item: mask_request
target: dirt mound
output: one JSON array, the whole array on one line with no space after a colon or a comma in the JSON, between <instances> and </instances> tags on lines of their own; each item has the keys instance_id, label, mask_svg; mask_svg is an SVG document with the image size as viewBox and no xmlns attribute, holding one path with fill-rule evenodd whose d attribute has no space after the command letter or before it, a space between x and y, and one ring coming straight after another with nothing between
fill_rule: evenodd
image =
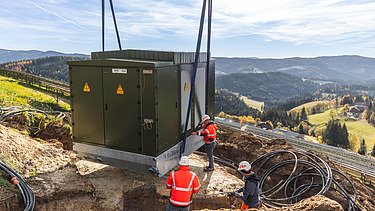
<instances>
[{"instance_id":1,"label":"dirt mound","mask_svg":"<svg viewBox=\"0 0 375 211\"><path fill-rule=\"evenodd\" d=\"M219 146L215 150L215 155L222 157L230 159L238 163L244 160L253 161L261 155L274 151L279 150L283 150L294 149L294 147L289 144L283 139L274 139L268 140L251 134L247 134L239 132L234 132L227 130L220 130L218 136L220 142Z\"/></svg>"},{"instance_id":2,"label":"dirt mound","mask_svg":"<svg viewBox=\"0 0 375 211\"><path fill-rule=\"evenodd\" d=\"M290 207L279 209L282 210L293 210L308 211L312 210L317 211L342 211L344 210L342 206L339 203L324 196L315 196L308 198Z\"/></svg>"},{"instance_id":3,"label":"dirt mound","mask_svg":"<svg viewBox=\"0 0 375 211\"><path fill-rule=\"evenodd\" d=\"M27 133L28 133L28 119L26 115L15 115L15 116L8 118L2 122L2 124L8 127L11 127L16 129L22 132Z\"/></svg>"},{"instance_id":4,"label":"dirt mound","mask_svg":"<svg viewBox=\"0 0 375 211\"><path fill-rule=\"evenodd\" d=\"M46 127L36 134L36 137L48 141L52 141L56 140L62 143L64 149L68 150L72 150L73 148L73 140L71 130L71 128L66 126L65 124L58 122L51 122L53 123L47 125Z\"/></svg>"},{"instance_id":5,"label":"dirt mound","mask_svg":"<svg viewBox=\"0 0 375 211\"><path fill-rule=\"evenodd\" d=\"M75 161L75 154L69 151L65 151L55 143L41 143L25 135L20 134L18 131L0 125L0 158L6 162L10 166L21 173L24 177L33 176L40 173L53 172ZM5 175L0 177L0 210L22 210L21 205L21 200L17 190L16 190L12 184L7 181L8 177Z\"/></svg>"},{"instance_id":6,"label":"dirt mound","mask_svg":"<svg viewBox=\"0 0 375 211\"><path fill-rule=\"evenodd\" d=\"M74 153L70 151L66 151L61 148L55 146L57 144L42 143L35 140L29 137L9 128L0 125L0 157L6 162L12 165L13 168L21 172L25 176L31 176L40 173L51 172L63 167L70 163L74 161L75 157Z\"/></svg>"},{"instance_id":7,"label":"dirt mound","mask_svg":"<svg viewBox=\"0 0 375 211\"><path fill-rule=\"evenodd\" d=\"M77 174L77 168L70 164L63 169L47 174L41 174L34 177L29 180L28 183L33 190L36 196L36 208L40 210L99 210L95 203L94 191L95 191L94 187L90 181Z\"/></svg>"},{"instance_id":8,"label":"dirt mound","mask_svg":"<svg viewBox=\"0 0 375 211\"><path fill-rule=\"evenodd\" d=\"M39 138L51 142L55 142L56 140L62 143L63 148L67 150L73 150L73 141L71 123L71 119L70 114L66 113L64 119L56 119L51 116L47 116L39 114L29 114L29 116L25 113L6 118L2 124L8 127L14 128L20 131L25 134L29 134L32 138Z\"/></svg>"}]
</instances>

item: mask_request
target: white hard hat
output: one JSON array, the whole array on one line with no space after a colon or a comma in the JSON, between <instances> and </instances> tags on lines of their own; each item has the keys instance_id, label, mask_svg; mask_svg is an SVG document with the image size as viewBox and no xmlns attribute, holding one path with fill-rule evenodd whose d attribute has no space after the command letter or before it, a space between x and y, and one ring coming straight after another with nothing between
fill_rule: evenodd
<instances>
[{"instance_id":1,"label":"white hard hat","mask_svg":"<svg viewBox=\"0 0 375 211\"><path fill-rule=\"evenodd\" d=\"M187 156L182 156L179 162L179 165L184 166L189 166L189 160Z\"/></svg>"},{"instance_id":2,"label":"white hard hat","mask_svg":"<svg viewBox=\"0 0 375 211\"><path fill-rule=\"evenodd\" d=\"M207 120L210 120L210 116L208 115L204 115L201 119L201 121L202 123Z\"/></svg>"},{"instance_id":3,"label":"white hard hat","mask_svg":"<svg viewBox=\"0 0 375 211\"><path fill-rule=\"evenodd\" d=\"M238 170L241 171L250 171L251 167L251 164L250 163L246 161L243 161L239 163L239 167Z\"/></svg>"}]
</instances>

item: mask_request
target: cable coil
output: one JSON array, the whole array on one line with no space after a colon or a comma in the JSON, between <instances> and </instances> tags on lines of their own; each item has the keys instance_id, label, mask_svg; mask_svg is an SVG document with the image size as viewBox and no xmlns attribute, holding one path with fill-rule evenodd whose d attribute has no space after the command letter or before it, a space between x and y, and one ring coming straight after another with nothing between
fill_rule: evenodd
<instances>
[{"instance_id":1,"label":"cable coil","mask_svg":"<svg viewBox=\"0 0 375 211\"><path fill-rule=\"evenodd\" d=\"M20 192L21 196L23 200L24 207L24 211L33 211L35 206L35 196L33 192L29 186L23 178L15 171L8 166L3 162L0 159L0 170L4 171L5 173L9 175L10 179L10 180L16 187Z\"/></svg>"},{"instance_id":2,"label":"cable coil","mask_svg":"<svg viewBox=\"0 0 375 211\"><path fill-rule=\"evenodd\" d=\"M263 155L252 162L251 165L254 170L260 179L259 186L261 200L264 205L271 208L283 207L292 205L306 198L316 195L327 195L329 190L333 190L339 193L347 202L349 211L354 211L363 209L357 202L357 190L352 180L343 173L338 170L331 168L328 163L319 157L309 152L297 150L278 150ZM215 161L219 162L237 170L238 163L226 158L214 156ZM194 152L202 155L202 152ZM345 188L343 184L347 184Z\"/></svg>"}]
</instances>

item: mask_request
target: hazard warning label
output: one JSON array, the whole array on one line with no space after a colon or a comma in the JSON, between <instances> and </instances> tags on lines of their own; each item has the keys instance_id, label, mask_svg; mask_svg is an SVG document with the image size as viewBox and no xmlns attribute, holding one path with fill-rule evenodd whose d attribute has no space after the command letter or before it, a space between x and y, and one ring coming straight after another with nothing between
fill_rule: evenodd
<instances>
[{"instance_id":1,"label":"hazard warning label","mask_svg":"<svg viewBox=\"0 0 375 211\"><path fill-rule=\"evenodd\" d=\"M119 84L116 92L118 95L123 95L124 93L124 91L121 85L122 84Z\"/></svg>"},{"instance_id":2,"label":"hazard warning label","mask_svg":"<svg viewBox=\"0 0 375 211\"><path fill-rule=\"evenodd\" d=\"M84 92L90 92L90 88L87 82L85 82L83 89Z\"/></svg>"},{"instance_id":3,"label":"hazard warning label","mask_svg":"<svg viewBox=\"0 0 375 211\"><path fill-rule=\"evenodd\" d=\"M189 87L187 83L185 83L184 87L184 91L188 91L188 87Z\"/></svg>"}]
</instances>

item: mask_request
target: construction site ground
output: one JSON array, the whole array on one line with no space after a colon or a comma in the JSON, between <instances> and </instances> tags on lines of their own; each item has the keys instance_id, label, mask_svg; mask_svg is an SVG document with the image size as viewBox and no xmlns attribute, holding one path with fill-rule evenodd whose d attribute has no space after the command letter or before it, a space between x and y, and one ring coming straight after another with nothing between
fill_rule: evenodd
<instances>
[{"instance_id":1,"label":"construction site ground","mask_svg":"<svg viewBox=\"0 0 375 211\"><path fill-rule=\"evenodd\" d=\"M0 157L15 168L23 175L36 195L36 210L163 210L168 199L169 191L164 185L166 178L159 178L150 173L141 174L81 159L71 150L64 149L62 144L55 140L38 141L27 136L14 129L0 125ZM193 210L234 210L239 208L240 201L219 193L236 190L243 185L241 178L237 171L219 163L215 163L215 171L207 173L203 172L203 168L207 163L206 156L198 154L193 154L189 157L191 162L191 170L197 174L202 184L202 189L198 194L194 195L192 207ZM215 154L238 162L242 160L252 161L263 154L276 150L293 148L282 139L266 140L251 135L230 131L221 131L220 136L221 141L215 150ZM290 207L281 208L281 210L345 210L345 202L332 191L326 196L314 196L304 200ZM6 181L6 177L3 173L0 177L0 210L22 210L21 198L18 193L10 183ZM363 185L355 179L355 184L358 190L359 201L366 210L375 210L375 190ZM263 206L260 210L272 210Z\"/></svg>"}]
</instances>

